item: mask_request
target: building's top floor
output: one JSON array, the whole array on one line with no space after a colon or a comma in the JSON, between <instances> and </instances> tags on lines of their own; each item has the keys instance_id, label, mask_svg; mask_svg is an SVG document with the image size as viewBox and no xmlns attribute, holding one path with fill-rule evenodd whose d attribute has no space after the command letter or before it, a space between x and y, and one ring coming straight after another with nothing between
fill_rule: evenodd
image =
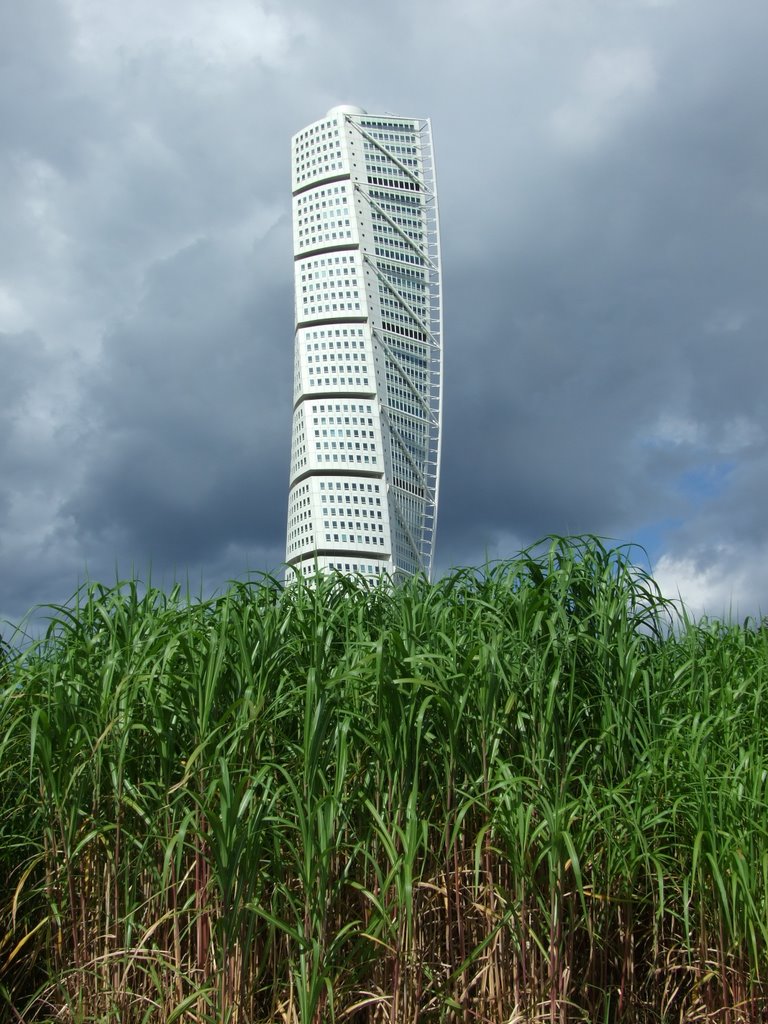
<instances>
[{"instance_id":1,"label":"building's top floor","mask_svg":"<svg viewBox=\"0 0 768 1024\"><path fill-rule=\"evenodd\" d=\"M351 118L363 128L369 128L376 131L386 129L397 132L412 132L420 129L425 122L424 118L413 118L399 117L389 114L370 114L361 107L348 104L343 104L332 107L324 117L310 124L294 135L292 141L295 147L297 143L312 144L335 135L336 131L343 125L346 119Z\"/></svg>"},{"instance_id":2,"label":"building's top floor","mask_svg":"<svg viewBox=\"0 0 768 1024\"><path fill-rule=\"evenodd\" d=\"M322 180L334 180L355 175L355 168L375 160L374 153L379 152L379 159L393 159L413 171L417 169L420 150L420 135L429 124L426 119L397 117L390 114L375 115L367 113L363 108L351 105L340 105L333 108L322 118L299 131L292 137L292 184L294 193L301 191Z\"/></svg>"}]
</instances>

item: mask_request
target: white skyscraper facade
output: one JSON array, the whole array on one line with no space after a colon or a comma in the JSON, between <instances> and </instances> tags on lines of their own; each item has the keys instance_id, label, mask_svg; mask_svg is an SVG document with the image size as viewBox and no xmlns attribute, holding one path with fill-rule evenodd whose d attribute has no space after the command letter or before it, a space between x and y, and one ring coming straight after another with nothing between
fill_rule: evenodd
<instances>
[{"instance_id":1,"label":"white skyscraper facade","mask_svg":"<svg viewBox=\"0 0 768 1024\"><path fill-rule=\"evenodd\" d=\"M374 578L422 573L431 578L438 502L442 395L442 332L440 252L436 185L430 121L424 119L368 114L358 107L339 106L295 135L292 141L293 230L295 273L295 337L294 398L286 558L289 578L332 569Z\"/></svg>"}]
</instances>

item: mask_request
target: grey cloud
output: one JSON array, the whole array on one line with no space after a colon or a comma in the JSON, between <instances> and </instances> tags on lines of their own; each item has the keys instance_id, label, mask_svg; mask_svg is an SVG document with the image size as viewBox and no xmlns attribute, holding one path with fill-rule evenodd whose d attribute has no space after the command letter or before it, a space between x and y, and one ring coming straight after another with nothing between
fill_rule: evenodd
<instances>
[{"instance_id":1,"label":"grey cloud","mask_svg":"<svg viewBox=\"0 0 768 1024\"><path fill-rule=\"evenodd\" d=\"M0 416L6 431L15 417L19 415L40 370L43 351L41 341L32 331L13 333L0 333L0 351L2 351L2 373L0 377ZM5 430L0 434L1 438Z\"/></svg>"},{"instance_id":2,"label":"grey cloud","mask_svg":"<svg viewBox=\"0 0 768 1024\"><path fill-rule=\"evenodd\" d=\"M72 41L72 25L64 4L51 0L28 0L23 4L3 6L0 12L0 123L3 127L5 153L19 151L47 160L73 173L81 168L83 129L101 114L98 98L88 94L86 82L79 75L68 57Z\"/></svg>"},{"instance_id":3,"label":"grey cloud","mask_svg":"<svg viewBox=\"0 0 768 1024\"><path fill-rule=\"evenodd\" d=\"M85 543L103 529L116 530L125 550L139 551L165 563L200 560L233 541L251 540L255 544L278 544L282 524L290 416L292 363L288 347L275 345L275 339L290 336L290 292L283 284L267 292L274 241L265 240L260 258L264 279L258 283L259 263L210 240L196 243L151 269L141 307L107 336L102 360L85 394L96 421L82 485L67 504ZM284 245L284 230L273 234Z\"/></svg>"},{"instance_id":4,"label":"grey cloud","mask_svg":"<svg viewBox=\"0 0 768 1024\"><path fill-rule=\"evenodd\" d=\"M474 261L470 278L448 274L447 408L456 403L456 419L447 416L441 540L450 544L484 516L486 537L504 531L529 539L551 529L588 529L620 536L649 518L665 519L691 511L675 484L681 474L715 452L655 450L641 442L655 420L669 409L703 418L710 428L711 448L721 427L738 412L760 422L763 408L764 347L760 345L761 313L726 337L705 331L705 320L719 303L749 310L763 307L758 277L767 252L762 221L755 218L744 199L757 192L766 163L759 134L726 132L734 150L717 160L717 136L703 107L665 80L666 95L596 157L562 159L543 173L536 190L525 180L530 207L522 212L512 197L515 233L504 216L503 201L528 174L529 152L506 168L507 180L495 193L497 221L472 248ZM447 260L461 249L461 235L445 233Z\"/></svg>"}]
</instances>

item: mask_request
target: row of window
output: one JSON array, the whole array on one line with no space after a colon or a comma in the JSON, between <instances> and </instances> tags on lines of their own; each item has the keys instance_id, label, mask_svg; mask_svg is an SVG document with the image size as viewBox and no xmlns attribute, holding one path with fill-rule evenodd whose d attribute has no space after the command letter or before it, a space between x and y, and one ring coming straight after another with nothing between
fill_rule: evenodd
<instances>
[{"instance_id":1,"label":"row of window","mask_svg":"<svg viewBox=\"0 0 768 1024\"><path fill-rule=\"evenodd\" d=\"M374 438L374 430L356 429L352 430L348 427L345 429L338 428L338 437L350 437L354 436L356 438L360 436ZM332 428L330 430L326 429L315 429L315 438L324 437L336 438L337 434L336 429ZM352 423L357 424L357 418L352 416ZM326 424L326 418L322 417L322 424ZM318 425L318 418L314 418L314 424ZM346 423L350 424L350 418L346 417ZM364 424L365 420L361 418L360 423ZM329 422L333 423L335 419L331 418ZM341 424L341 418L337 421ZM368 421L372 425L372 419Z\"/></svg>"},{"instance_id":2,"label":"row of window","mask_svg":"<svg viewBox=\"0 0 768 1024\"><path fill-rule=\"evenodd\" d=\"M384 537L380 537L369 535L359 535L342 533L338 534L325 533L325 539L326 543L360 544L358 545L368 544L379 545L383 547L385 543Z\"/></svg>"},{"instance_id":3,"label":"row of window","mask_svg":"<svg viewBox=\"0 0 768 1024\"><path fill-rule=\"evenodd\" d=\"M351 572L360 574L364 576L379 576L386 573L386 568L381 566L362 563L356 563L329 562L319 566L320 570L326 569L349 573ZM286 574L286 578L289 583L293 578L294 569L302 575L310 578L314 576L316 565L312 562L291 567Z\"/></svg>"},{"instance_id":4,"label":"row of window","mask_svg":"<svg viewBox=\"0 0 768 1024\"><path fill-rule=\"evenodd\" d=\"M338 200L347 203L347 191L348 187L346 183L342 182L318 187L294 197L294 202L300 210L309 209L322 209L332 205L338 205Z\"/></svg>"},{"instance_id":5,"label":"row of window","mask_svg":"<svg viewBox=\"0 0 768 1024\"><path fill-rule=\"evenodd\" d=\"M387 153L393 153L398 156L403 155L417 155L417 148L412 145L408 146L404 145L391 145L383 147ZM379 147L369 141L365 141L363 145L363 150L377 150ZM393 136L387 136L387 139L395 137Z\"/></svg>"},{"instance_id":6,"label":"row of window","mask_svg":"<svg viewBox=\"0 0 768 1024\"><path fill-rule=\"evenodd\" d=\"M427 336L422 332L408 328L386 321L382 321L382 329L387 332L399 335L403 337L407 337L426 342Z\"/></svg>"},{"instance_id":7,"label":"row of window","mask_svg":"<svg viewBox=\"0 0 768 1024\"><path fill-rule=\"evenodd\" d=\"M329 231L311 234L299 240L298 248L305 248L325 242L336 241L342 241L353 238L351 230L340 230L338 231Z\"/></svg>"},{"instance_id":8,"label":"row of window","mask_svg":"<svg viewBox=\"0 0 768 1024\"><path fill-rule=\"evenodd\" d=\"M300 266L303 272L308 271L316 271L320 268L320 274L316 273L314 277L326 277L326 269L329 276L333 276L331 269L335 267L355 264L355 271L360 270L359 260L356 253L348 253L334 256L323 256L307 259L301 262ZM311 280L313 275L309 272L306 280ZM349 272L345 270L341 272L345 274Z\"/></svg>"},{"instance_id":9,"label":"row of window","mask_svg":"<svg viewBox=\"0 0 768 1024\"><path fill-rule=\"evenodd\" d=\"M347 514L358 514L358 509L353 507L359 505L357 504L374 506L374 504L380 508L381 504L381 497L366 496L364 493L356 494L351 494L348 492L336 494L329 491L327 494L321 495L321 500L326 501L330 504L338 503L340 505L345 503L349 508L344 509ZM375 513L377 518L383 518L380 510ZM324 515L328 514L326 507L324 505L323 510ZM374 517L374 509L371 508L370 516ZM366 515L366 510L362 508L362 514Z\"/></svg>"},{"instance_id":10,"label":"row of window","mask_svg":"<svg viewBox=\"0 0 768 1024\"><path fill-rule=\"evenodd\" d=\"M413 122L380 120L367 120L361 119L360 125L367 130L370 135L377 140L400 141L406 141L416 136L417 127ZM390 134L393 130L399 134Z\"/></svg>"},{"instance_id":11,"label":"row of window","mask_svg":"<svg viewBox=\"0 0 768 1024\"><path fill-rule=\"evenodd\" d=\"M308 380L308 388L326 388L334 386L343 387L359 387L370 388L369 379L366 377L334 376L332 377L318 378L310 377Z\"/></svg>"},{"instance_id":12,"label":"row of window","mask_svg":"<svg viewBox=\"0 0 768 1024\"><path fill-rule=\"evenodd\" d=\"M377 148L369 146L369 152L365 153L366 163L366 168L369 172L378 173L394 173L405 174L399 165L403 165L405 167L418 168L418 161L412 157L404 156L397 158L397 163L389 157L389 151L383 152Z\"/></svg>"},{"instance_id":13,"label":"row of window","mask_svg":"<svg viewBox=\"0 0 768 1024\"><path fill-rule=\"evenodd\" d=\"M380 494L380 485L377 483L366 483L354 481L343 481L335 480L335 490L338 491L342 490L362 493L364 492ZM334 491L334 480L327 482L327 491ZM326 482L321 480L320 485L320 491L326 490Z\"/></svg>"},{"instance_id":14,"label":"row of window","mask_svg":"<svg viewBox=\"0 0 768 1024\"><path fill-rule=\"evenodd\" d=\"M329 363L329 366L308 366L308 372L334 372L339 371L344 372L345 365L340 363L338 365L335 361L337 357L343 358L343 354L338 354L332 353L313 356L309 354L306 358L308 364L313 363L313 359L316 364L322 363ZM346 373L353 373L367 372L367 365L353 363L346 366ZM365 353L347 353L347 358L357 359L359 355L365 358Z\"/></svg>"},{"instance_id":15,"label":"row of window","mask_svg":"<svg viewBox=\"0 0 768 1024\"><path fill-rule=\"evenodd\" d=\"M370 575L379 575L386 570L379 565L363 564L353 563L329 562L327 567L333 570L360 573Z\"/></svg>"},{"instance_id":16,"label":"row of window","mask_svg":"<svg viewBox=\"0 0 768 1024\"><path fill-rule=\"evenodd\" d=\"M359 429L351 429L348 427L345 429L339 428L338 430L334 428L326 429L314 429L315 438L338 438L366 438L375 439L375 433L373 430ZM316 417L313 423L317 424L318 421ZM322 423L325 424L326 420L322 417ZM362 417L360 423L365 423ZM329 422L334 422L332 417ZM373 420L368 420L371 425ZM372 444L371 450L375 450ZM355 418L354 423L358 422ZM349 417L346 422L349 423Z\"/></svg>"},{"instance_id":17,"label":"row of window","mask_svg":"<svg viewBox=\"0 0 768 1024\"><path fill-rule=\"evenodd\" d=\"M341 290L337 292L327 290L332 288L345 289L353 289L358 287L358 281L354 278L348 278L344 279L340 278L337 282L325 281L314 284L302 285L302 294L310 293L314 292L323 294L315 296L317 298L343 299L345 296L345 292ZM346 291L346 298L359 297L357 289L354 292Z\"/></svg>"},{"instance_id":18,"label":"row of window","mask_svg":"<svg viewBox=\"0 0 768 1024\"><path fill-rule=\"evenodd\" d=\"M380 209L392 214L404 214L409 216L421 218L424 213L425 205L423 197L404 194L400 195L393 195L389 192L380 192L376 190L370 190L370 197L374 199Z\"/></svg>"},{"instance_id":19,"label":"row of window","mask_svg":"<svg viewBox=\"0 0 768 1024\"><path fill-rule=\"evenodd\" d=\"M334 312L336 313L345 311L350 312L358 312L362 309L359 301L355 302L351 302L328 303L317 305L305 305L303 308L303 316L321 315L324 313Z\"/></svg>"},{"instance_id":20,"label":"row of window","mask_svg":"<svg viewBox=\"0 0 768 1024\"><path fill-rule=\"evenodd\" d=\"M322 361L329 365L308 365L306 370L310 375L314 373L352 373L367 373L367 364L349 363L351 364L337 363L336 359L344 359L344 354L322 354ZM321 355L311 356L307 357L307 364L315 363L320 364L321 360ZM359 356L365 358L365 353L347 353L345 358L357 360Z\"/></svg>"},{"instance_id":21,"label":"row of window","mask_svg":"<svg viewBox=\"0 0 768 1024\"><path fill-rule=\"evenodd\" d=\"M304 247L308 244L317 240L339 239L351 238L351 231L338 230L338 233L332 229L350 228L350 218L343 214L337 219L331 220L323 224L313 225L307 228L299 228L297 234L299 248Z\"/></svg>"},{"instance_id":22,"label":"row of window","mask_svg":"<svg viewBox=\"0 0 768 1024\"><path fill-rule=\"evenodd\" d=\"M343 326L341 327L312 329L306 328L301 332L304 339L311 339L315 342L318 338L322 341L322 339L344 338L353 337L361 338L365 335L363 328ZM322 342L322 348L326 347ZM315 344L315 350L317 350L317 344ZM329 347L333 347L329 342Z\"/></svg>"},{"instance_id":23,"label":"row of window","mask_svg":"<svg viewBox=\"0 0 768 1024\"><path fill-rule=\"evenodd\" d=\"M377 465L377 455L360 454L359 449L375 451L375 446L371 444L370 449L367 443L355 442L348 444L344 441L330 442L330 451L326 452L320 450L320 443L317 444L314 459L318 463L337 463L367 465ZM293 477L307 465L308 454L307 456L306 446L300 446L295 449L291 470ZM323 449L329 449L329 442L323 442ZM331 450L339 448L339 451Z\"/></svg>"},{"instance_id":24,"label":"row of window","mask_svg":"<svg viewBox=\"0 0 768 1024\"><path fill-rule=\"evenodd\" d=\"M417 182L409 178L398 179L394 178L385 178L381 176L373 175L367 175L367 184L400 190L421 191L421 185Z\"/></svg>"},{"instance_id":25,"label":"row of window","mask_svg":"<svg viewBox=\"0 0 768 1024\"><path fill-rule=\"evenodd\" d=\"M316 441L315 447L316 451L325 450L336 450L338 446L338 450L370 451L372 452L376 450L373 443L357 441L347 441L340 439L336 441ZM342 432L338 431L341 437ZM315 435L319 434L318 430ZM346 435L349 435L349 430Z\"/></svg>"},{"instance_id":26,"label":"row of window","mask_svg":"<svg viewBox=\"0 0 768 1024\"><path fill-rule=\"evenodd\" d=\"M366 413L370 414L373 411L370 403L338 403L334 405L330 403L323 403L315 404L313 403L311 407L312 413L346 413L351 412ZM369 419L369 424L373 421Z\"/></svg>"},{"instance_id":27,"label":"row of window","mask_svg":"<svg viewBox=\"0 0 768 1024\"><path fill-rule=\"evenodd\" d=\"M412 247L408 246L409 251L405 252L396 252L392 250L376 246L374 252L376 256L385 258L402 263L406 262L411 264L420 266L424 264L424 258L420 255L413 254ZM387 244L393 244L392 240L387 239ZM406 243L402 242L403 249L406 249Z\"/></svg>"},{"instance_id":28,"label":"row of window","mask_svg":"<svg viewBox=\"0 0 768 1024\"><path fill-rule=\"evenodd\" d=\"M323 525L324 529L340 529L357 530L361 529L371 532L383 532L383 525L380 523L370 523L359 520L359 514L361 510L355 509L358 520L324 520ZM329 515L328 509L323 509L323 515ZM333 515L338 510L334 510L329 514ZM362 510L362 514L366 515L366 510ZM344 509L339 509L338 512L344 512Z\"/></svg>"},{"instance_id":29,"label":"row of window","mask_svg":"<svg viewBox=\"0 0 768 1024\"><path fill-rule=\"evenodd\" d=\"M331 454L316 453L315 458L318 463L341 463L373 465L377 465L377 456L373 455L371 456L367 455L339 453L335 452Z\"/></svg>"},{"instance_id":30,"label":"row of window","mask_svg":"<svg viewBox=\"0 0 768 1024\"><path fill-rule=\"evenodd\" d=\"M326 349L331 350L331 358L345 350L358 348L358 343L361 351L352 353L355 359L359 356L365 356L364 350L366 347L364 340L357 341L355 338L351 341L347 338L336 343L329 341L326 346L326 342L310 342L306 344L305 349L309 361L312 361L312 356L308 353L321 351L323 353ZM323 355L322 360L325 361L330 357ZM317 355L316 362L320 361L320 357ZM339 350L337 354L334 349Z\"/></svg>"}]
</instances>

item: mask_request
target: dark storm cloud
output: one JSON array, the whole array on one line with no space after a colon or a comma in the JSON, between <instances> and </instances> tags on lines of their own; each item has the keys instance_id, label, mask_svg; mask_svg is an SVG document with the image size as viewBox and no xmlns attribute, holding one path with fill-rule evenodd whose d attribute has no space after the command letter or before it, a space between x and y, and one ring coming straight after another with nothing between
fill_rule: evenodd
<instances>
[{"instance_id":1,"label":"dark storm cloud","mask_svg":"<svg viewBox=\"0 0 768 1024\"><path fill-rule=\"evenodd\" d=\"M18 440L28 408L30 394L35 382L35 365L41 363L42 349L39 339L30 332L17 334L0 334L0 350L2 354L0 378L0 458L7 471L0 481L0 517L7 522L14 490L9 480L23 475L25 468L24 462L29 460L31 453L22 454Z\"/></svg>"},{"instance_id":2,"label":"dark storm cloud","mask_svg":"<svg viewBox=\"0 0 768 1024\"><path fill-rule=\"evenodd\" d=\"M751 314L730 332L728 307L751 309L762 302L758 269L765 261L764 227L729 189L729 174L698 176L695 158L674 174L619 153L593 167L574 167L570 186L583 204L580 212L564 210L565 235L554 228L551 208L540 236L532 230L506 248L498 237L489 257L460 276L447 269L447 323L458 344L447 347L447 406L462 412L447 419L445 451L446 488L456 487L456 500L445 502L441 529L449 528L461 494L476 493L466 476L489 498L480 505L493 516L492 490L502 498L498 505L513 529L529 536L562 521L564 511L551 492L567 495L569 525L615 532L630 509L652 513L670 483L664 454L631 447L667 409L704 418L713 443L730 418L743 412L762 420L764 378L768 356L759 342L765 318ZM760 188L758 148L745 139L739 159L752 169L744 191ZM632 133L635 150L662 153L654 123ZM696 153L698 125L689 123L675 147ZM488 295L504 296L504 304L486 301ZM447 240L447 254L459 247ZM500 447L487 441L501 436ZM451 441L451 423L459 428Z\"/></svg>"},{"instance_id":3,"label":"dark storm cloud","mask_svg":"<svg viewBox=\"0 0 768 1024\"><path fill-rule=\"evenodd\" d=\"M107 335L97 373L90 379L85 396L94 425L82 481L65 508L75 522L83 546L117 543L124 558L148 561L161 567L203 563L233 542L274 551L277 563L282 542L290 419L292 363L287 346L274 341L291 333L291 293L283 279L274 280L275 254L288 246L283 222L252 252L226 248L209 241L195 243L150 270L142 302L134 313Z\"/></svg>"},{"instance_id":4,"label":"dark storm cloud","mask_svg":"<svg viewBox=\"0 0 768 1024\"><path fill-rule=\"evenodd\" d=\"M448 547L466 551L468 534L487 549L504 535L527 542L548 531L591 530L628 540L655 521L685 519L673 537L679 560L709 544L715 562L725 541L764 560L765 527L758 510L766 499L765 475L756 472L739 440L739 468L716 498L696 502L681 484L689 470L718 464L729 434L749 435L751 447L764 448L766 349L762 273L766 260L765 140L755 127L765 116L765 89L755 90L755 63L723 59L722 36L715 78L687 70L697 62L681 52L682 37L655 51L655 84L650 100L596 144L588 125L578 124L559 151L539 131L539 154L507 152L506 182L497 181L498 219L481 234L486 253L471 240L472 264L450 269L450 254L462 251L460 234L443 233L447 270L447 356L446 420L441 521L441 559ZM730 43L757 58L751 31L742 23ZM681 442L675 429L662 438L664 421L681 421L696 442ZM523 194L531 205L523 212L512 197L513 219L504 217L505 197ZM527 180L543 153L551 159L534 189ZM742 472L752 484L748 499L739 483ZM738 533L733 524L745 519L755 528ZM710 23L701 34L712 39L718 34ZM708 13L697 8L695 18L706 22ZM696 579L687 579L695 598Z\"/></svg>"},{"instance_id":5,"label":"dark storm cloud","mask_svg":"<svg viewBox=\"0 0 768 1024\"><path fill-rule=\"evenodd\" d=\"M768 601L745 568L768 567L765 454L766 303L768 116L763 53L768 9L754 1L727 8L710 0L573 0L391 3L382 19L374 8L340 0L275 9L240 0L215 9L201 0L131 8L91 0L31 1L0 11L0 164L7 186L0 196L0 322L6 371L1 376L0 614L18 615L34 601L63 598L84 573L110 578L116 566L200 573L211 586L248 568L274 568L283 556L293 368L288 144L291 133L339 102L433 117L441 202L446 350L443 462L437 560L440 566L507 554L547 532L593 531L622 539L651 536L664 582L700 603L736 593L751 606Z\"/></svg>"},{"instance_id":6,"label":"dark storm cloud","mask_svg":"<svg viewBox=\"0 0 768 1024\"><path fill-rule=\"evenodd\" d=\"M289 205L285 195L286 146L274 145L276 110L254 110L253 98L268 91L265 66L242 61L234 75L223 53L214 68L198 54L153 47L152 39L103 36L83 42L76 18L89 4L50 6L31 3L2 37L14 52L4 66L4 162L11 187L0 200L0 220L13 242L0 257L0 323L38 324L43 338L18 332L17 345L5 338L0 389L14 397L0 412L0 420L13 414L24 429L3 436L0 614L17 619L33 602L63 599L85 575L110 578L116 570L199 572L212 586L251 567L273 567L282 560L292 382Z\"/></svg>"}]
</instances>

